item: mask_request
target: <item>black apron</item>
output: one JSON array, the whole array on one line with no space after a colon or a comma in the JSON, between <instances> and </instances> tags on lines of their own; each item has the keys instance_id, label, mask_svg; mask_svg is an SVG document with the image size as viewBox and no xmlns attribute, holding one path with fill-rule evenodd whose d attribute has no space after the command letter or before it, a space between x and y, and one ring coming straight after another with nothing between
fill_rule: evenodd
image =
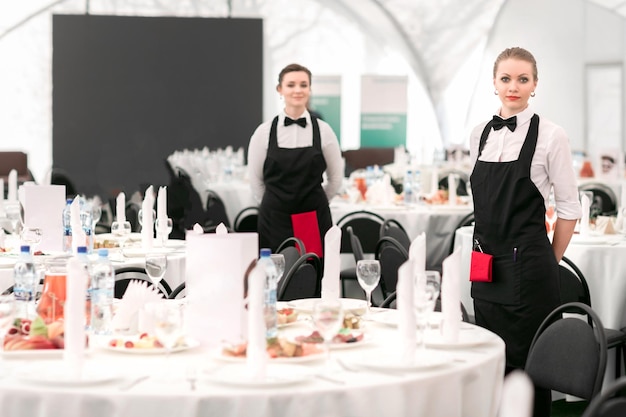
<instances>
[{"instance_id":1,"label":"black apron","mask_svg":"<svg viewBox=\"0 0 626 417\"><path fill-rule=\"evenodd\" d=\"M524 368L531 341L544 318L560 304L558 265L546 232L544 199L530 177L530 169L537 142L539 118L536 114L531 118L529 130L517 160L506 162L489 162L477 160L470 178L474 202L475 220L474 239L478 241L483 251L493 255L493 282L473 282L471 292L474 302L476 323L496 333L505 341L507 368ZM481 136L478 153L480 157L493 123L488 122Z\"/></svg>"},{"instance_id":2,"label":"black apron","mask_svg":"<svg viewBox=\"0 0 626 417\"><path fill-rule=\"evenodd\" d=\"M260 248L269 248L274 252L285 239L294 236L291 215L315 211L317 215L320 237L322 241L325 234L332 225L332 220L327 197L322 186L323 174L326 169L326 163L322 152L321 139L318 123L316 117L311 117L313 135L312 146L300 148L279 148L277 141L277 127L279 116L273 119L270 132L267 155L264 164L263 171L265 190L259 211L258 226Z\"/></svg>"}]
</instances>

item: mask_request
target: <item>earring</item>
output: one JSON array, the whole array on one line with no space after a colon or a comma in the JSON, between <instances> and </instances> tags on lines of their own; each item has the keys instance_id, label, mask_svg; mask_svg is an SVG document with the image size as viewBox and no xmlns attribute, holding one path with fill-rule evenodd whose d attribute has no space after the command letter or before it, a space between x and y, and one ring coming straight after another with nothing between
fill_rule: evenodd
<instances>
[{"instance_id":1,"label":"earring","mask_svg":"<svg viewBox=\"0 0 626 417\"><path fill-rule=\"evenodd\" d=\"M494 92L494 95L498 95L498 91L496 89Z\"/></svg>"},{"instance_id":2,"label":"earring","mask_svg":"<svg viewBox=\"0 0 626 417\"><path fill-rule=\"evenodd\" d=\"M536 95L534 91L532 92L531 92L530 96L532 97L536 97L534 96Z\"/></svg>"}]
</instances>

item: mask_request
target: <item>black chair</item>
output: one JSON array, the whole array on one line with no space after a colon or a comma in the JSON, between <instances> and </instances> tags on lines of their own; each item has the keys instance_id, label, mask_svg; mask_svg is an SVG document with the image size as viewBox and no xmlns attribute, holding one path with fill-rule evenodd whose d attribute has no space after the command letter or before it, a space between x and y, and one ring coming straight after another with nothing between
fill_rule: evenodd
<instances>
[{"instance_id":1,"label":"black chair","mask_svg":"<svg viewBox=\"0 0 626 417\"><path fill-rule=\"evenodd\" d=\"M375 251L375 259L379 260L381 267L381 276L379 284L382 292L383 298L387 298L391 293L395 292L398 278L398 268L408 260L408 249L404 247L401 243L391 236L382 236L378 242Z\"/></svg>"},{"instance_id":2,"label":"black chair","mask_svg":"<svg viewBox=\"0 0 626 417\"><path fill-rule=\"evenodd\" d=\"M302 254L306 253L306 248L302 240L296 237L288 237L280 244L276 251L276 252L280 252L284 250L285 248L290 246L296 248L299 254L300 255L304 255Z\"/></svg>"},{"instance_id":3,"label":"black chair","mask_svg":"<svg viewBox=\"0 0 626 417\"><path fill-rule=\"evenodd\" d=\"M123 267L115 270L115 274L114 297L119 299L122 298L128 286L131 281L144 281L148 283L148 285L153 286L153 283L143 267ZM157 288L164 298L167 298L172 291L168 283L162 278Z\"/></svg>"},{"instance_id":4,"label":"black chair","mask_svg":"<svg viewBox=\"0 0 626 417\"><path fill-rule=\"evenodd\" d=\"M300 257L306 253L305 247L303 242L299 238L291 237L286 239L280 244L276 252L283 255L285 259L285 270L283 273L283 278L291 268L298 260Z\"/></svg>"},{"instance_id":5,"label":"black chair","mask_svg":"<svg viewBox=\"0 0 626 417\"><path fill-rule=\"evenodd\" d=\"M622 417L626 416L626 377L622 377L614 381L604 389L602 393L593 398L582 415L582 417Z\"/></svg>"},{"instance_id":6,"label":"black chair","mask_svg":"<svg viewBox=\"0 0 626 417\"><path fill-rule=\"evenodd\" d=\"M257 224L258 222L258 218L259 208L256 206L251 206L243 209L237 214L234 220L233 225L233 229L237 232L257 232L258 228Z\"/></svg>"},{"instance_id":7,"label":"black chair","mask_svg":"<svg viewBox=\"0 0 626 417\"><path fill-rule=\"evenodd\" d=\"M603 326L597 314L587 304L576 302L564 304L553 310L540 325L532 341L527 358L525 370L536 386L576 396L589 401L599 393L601 389L607 361L607 344ZM563 313L583 314L588 319L584 320L579 317L562 317Z\"/></svg>"},{"instance_id":8,"label":"black chair","mask_svg":"<svg viewBox=\"0 0 626 417\"><path fill-rule=\"evenodd\" d=\"M321 259L314 253L305 253L285 272L284 277L280 280L277 290L277 301L288 301L296 299L311 298L315 298L320 297L322 273L323 273Z\"/></svg>"},{"instance_id":9,"label":"black chair","mask_svg":"<svg viewBox=\"0 0 626 417\"><path fill-rule=\"evenodd\" d=\"M206 218L203 226L208 228L215 227L221 223L222 223L228 228L232 227L230 221L228 218L225 205L219 195L212 190L208 190L208 193L206 205Z\"/></svg>"},{"instance_id":10,"label":"black chair","mask_svg":"<svg viewBox=\"0 0 626 417\"><path fill-rule=\"evenodd\" d=\"M405 229L400 222L395 219L386 219L381 226L379 234L379 238L387 236L393 238L399 243L408 251L410 246L411 241L409 236Z\"/></svg>"},{"instance_id":11,"label":"black chair","mask_svg":"<svg viewBox=\"0 0 626 417\"><path fill-rule=\"evenodd\" d=\"M347 230L348 226L352 228L354 234L359 237L363 254L374 254L378 240L380 229L385 220L381 215L364 210L349 213L345 215L336 222L336 225L341 228L342 234L341 240L340 253L353 253L352 243ZM346 281L356 281L356 267L351 267L340 271L340 276L342 288L342 294L346 294Z\"/></svg>"},{"instance_id":12,"label":"black chair","mask_svg":"<svg viewBox=\"0 0 626 417\"><path fill-rule=\"evenodd\" d=\"M190 175L183 169L179 167L171 168L166 159L165 163L170 173L170 181L168 186L167 203L168 216L173 220L173 229L170 238L175 239L185 239L185 230L190 230L197 223L203 226L207 225L208 216L200 196L193 186Z\"/></svg>"},{"instance_id":13,"label":"black chair","mask_svg":"<svg viewBox=\"0 0 626 417\"><path fill-rule=\"evenodd\" d=\"M141 232L141 226L139 222L139 211L141 207L138 203L128 200L126 203L126 207L125 212L126 219L131 225L131 232Z\"/></svg>"},{"instance_id":14,"label":"black chair","mask_svg":"<svg viewBox=\"0 0 626 417\"><path fill-rule=\"evenodd\" d=\"M561 303L576 302L580 302L592 307L589 287L583 274L573 261L563 256L562 261L559 265L559 280L561 299ZM626 365L626 332L620 330L608 328L604 328L604 332L607 338L607 345L608 349L615 348L616 359L615 362L615 378L619 378L621 374L621 368L622 358Z\"/></svg>"},{"instance_id":15,"label":"black chair","mask_svg":"<svg viewBox=\"0 0 626 417\"><path fill-rule=\"evenodd\" d=\"M168 297L170 299L186 298L186 284L187 283L183 282L177 286L174 290L172 290Z\"/></svg>"},{"instance_id":16,"label":"black chair","mask_svg":"<svg viewBox=\"0 0 626 417\"><path fill-rule=\"evenodd\" d=\"M610 187L605 184L594 182L590 182L579 185L578 190L581 191L591 191L593 194L593 200L590 207L591 217L595 217L598 215L615 215L617 212L617 197L614 191Z\"/></svg>"}]
</instances>

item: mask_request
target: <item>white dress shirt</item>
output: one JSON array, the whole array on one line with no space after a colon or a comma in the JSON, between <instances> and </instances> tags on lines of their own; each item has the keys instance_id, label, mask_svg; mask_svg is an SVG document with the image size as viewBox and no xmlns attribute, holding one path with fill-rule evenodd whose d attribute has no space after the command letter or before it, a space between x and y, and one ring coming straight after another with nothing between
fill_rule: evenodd
<instances>
[{"instance_id":1,"label":"white dress shirt","mask_svg":"<svg viewBox=\"0 0 626 417\"><path fill-rule=\"evenodd\" d=\"M574 170L568 136L562 128L544 117L540 116L537 144L531 165L531 179L542 195L547 206L551 187L553 187L558 218L573 220L580 218L582 212L580 203L576 176ZM530 126L530 120L535 111L528 107L517 115L517 127L513 133L506 126L499 130L491 130L480 157L480 161L497 162L505 162L517 160ZM470 157L474 166L477 157L480 138L485 126L489 121L480 124L473 129L470 139Z\"/></svg>"},{"instance_id":2,"label":"white dress shirt","mask_svg":"<svg viewBox=\"0 0 626 417\"><path fill-rule=\"evenodd\" d=\"M317 119L320 132L322 150L327 166L326 171L327 181L323 185L325 193L329 201L333 198L341 186L344 175L344 167L338 140L332 128L321 119ZM251 137L248 150L248 166L250 182L254 198L260 203L265 190L263 175L263 168L267 153L272 119L259 125ZM277 142L279 147L284 148L312 147L313 135L310 113L306 111L299 117L305 117L307 121L306 127L303 128L295 123L289 126L283 126L286 115L283 110L278 116L277 133Z\"/></svg>"}]
</instances>

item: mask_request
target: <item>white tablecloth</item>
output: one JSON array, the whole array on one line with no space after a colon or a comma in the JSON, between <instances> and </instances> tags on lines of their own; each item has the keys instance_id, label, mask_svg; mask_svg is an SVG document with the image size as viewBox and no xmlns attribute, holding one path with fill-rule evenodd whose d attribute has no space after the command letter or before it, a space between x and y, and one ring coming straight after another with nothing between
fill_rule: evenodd
<instances>
[{"instance_id":1,"label":"white tablecloth","mask_svg":"<svg viewBox=\"0 0 626 417\"><path fill-rule=\"evenodd\" d=\"M3 417L111 417L133 417L140 416L163 417L179 416L262 417L369 417L389 416L468 417L495 417L501 392L504 368L504 345L501 339L483 329L472 326L472 330L461 330L482 339L485 343L472 347L438 350L449 355L449 363L427 370L394 374L361 370L353 372L335 368L331 376L345 382L341 385L316 378L304 382L279 387L255 388L234 387L221 383L209 382L203 371L234 365L215 359L211 351L200 348L171 355L169 364L162 355L119 354L92 348L85 365L113 371L123 376L121 380L79 387L64 387L57 384L33 384L10 376L0 379L0 407ZM371 343L361 347L332 351L332 357L346 359L368 349L397 349L394 339L396 328L370 323ZM9 359L4 364L15 371L34 364L44 376L55 360ZM173 370L168 380L152 377L127 390L120 390L120 386L138 376L159 374L166 366ZM201 372L196 391L192 391L183 376L190 367ZM324 373L324 361L301 363L304 372ZM303 335L311 331L306 325L302 325Z\"/></svg>"}]
</instances>

